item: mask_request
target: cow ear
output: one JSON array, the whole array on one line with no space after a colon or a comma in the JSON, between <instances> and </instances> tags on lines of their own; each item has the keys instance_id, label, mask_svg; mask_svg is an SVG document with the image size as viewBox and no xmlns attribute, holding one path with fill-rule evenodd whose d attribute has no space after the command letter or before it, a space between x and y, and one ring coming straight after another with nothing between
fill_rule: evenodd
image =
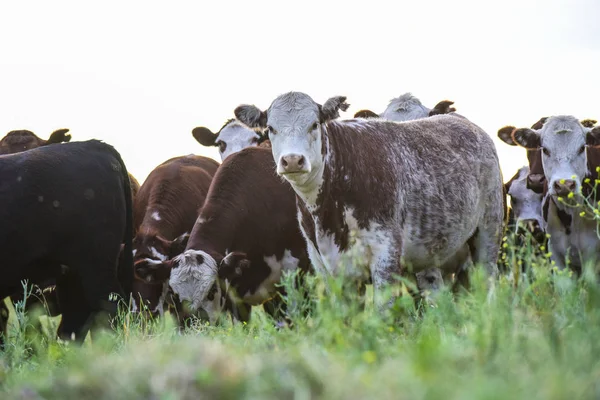
<instances>
[{"instance_id":1,"label":"cow ear","mask_svg":"<svg viewBox=\"0 0 600 400\"><path fill-rule=\"evenodd\" d=\"M456 111L456 108L450 106L455 103L452 101L447 100L443 100L436 104L434 108L429 112L429 116L445 114L451 113Z\"/></svg>"},{"instance_id":2,"label":"cow ear","mask_svg":"<svg viewBox=\"0 0 600 400\"><path fill-rule=\"evenodd\" d=\"M339 110L345 111L349 108L349 104L345 102L347 101L345 96L336 96L329 99L321 106L319 106L320 110L320 122L322 123L339 118Z\"/></svg>"},{"instance_id":3,"label":"cow ear","mask_svg":"<svg viewBox=\"0 0 600 400\"><path fill-rule=\"evenodd\" d=\"M505 126L499 130L497 134L498 138L507 144L513 146L517 146L518 144L517 143L513 141L512 134L513 132L516 128L513 126Z\"/></svg>"},{"instance_id":4,"label":"cow ear","mask_svg":"<svg viewBox=\"0 0 600 400\"><path fill-rule=\"evenodd\" d=\"M370 110L360 110L354 114L354 118L361 118L365 119L374 118L379 118L379 115L374 112Z\"/></svg>"},{"instance_id":5,"label":"cow ear","mask_svg":"<svg viewBox=\"0 0 600 400\"><path fill-rule=\"evenodd\" d=\"M171 270L173 265L173 260L168 260L163 262L146 259L138 260L134 265L134 275L139 279L149 283L158 283L167 281L170 277Z\"/></svg>"},{"instance_id":6,"label":"cow ear","mask_svg":"<svg viewBox=\"0 0 600 400\"><path fill-rule=\"evenodd\" d=\"M527 128L521 128L513 131L512 136L512 140L519 145L528 149L536 149L540 147L541 141L539 133L531 129Z\"/></svg>"},{"instance_id":7,"label":"cow ear","mask_svg":"<svg viewBox=\"0 0 600 400\"><path fill-rule=\"evenodd\" d=\"M192 134L195 139L201 144L208 147L212 146L216 146L216 139L218 135L214 133L205 127L197 127L192 130Z\"/></svg>"},{"instance_id":8,"label":"cow ear","mask_svg":"<svg viewBox=\"0 0 600 400\"><path fill-rule=\"evenodd\" d=\"M587 132L586 137L586 143L588 146L599 147L600 145L600 126L594 128Z\"/></svg>"},{"instance_id":9,"label":"cow ear","mask_svg":"<svg viewBox=\"0 0 600 400\"><path fill-rule=\"evenodd\" d=\"M584 127L589 128L594 128L597 122L597 120L589 119L584 119L586 120L582 120L581 123Z\"/></svg>"},{"instance_id":10,"label":"cow ear","mask_svg":"<svg viewBox=\"0 0 600 400\"><path fill-rule=\"evenodd\" d=\"M542 129L542 128L548 117L543 117L531 126L531 129L538 130Z\"/></svg>"},{"instance_id":11,"label":"cow ear","mask_svg":"<svg viewBox=\"0 0 600 400\"><path fill-rule=\"evenodd\" d=\"M231 252L222 260L219 266L219 278L223 280L228 280L230 281L234 279L239 278L243 275L243 272L249 268L251 264L247 257L246 253L238 252Z\"/></svg>"},{"instance_id":12,"label":"cow ear","mask_svg":"<svg viewBox=\"0 0 600 400\"><path fill-rule=\"evenodd\" d=\"M68 129L61 129L54 131L46 142L46 144L50 144L68 142L71 140L71 135L66 133L70 130Z\"/></svg>"},{"instance_id":13,"label":"cow ear","mask_svg":"<svg viewBox=\"0 0 600 400\"><path fill-rule=\"evenodd\" d=\"M234 110L234 114L237 119L246 125L252 128L266 128L267 124L267 111L262 111L253 105L240 105Z\"/></svg>"}]
</instances>

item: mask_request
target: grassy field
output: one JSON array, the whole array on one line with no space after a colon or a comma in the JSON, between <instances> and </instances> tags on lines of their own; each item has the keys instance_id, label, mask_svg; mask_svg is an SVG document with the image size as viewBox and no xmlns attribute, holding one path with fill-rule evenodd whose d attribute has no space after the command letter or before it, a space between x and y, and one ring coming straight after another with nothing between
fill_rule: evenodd
<instances>
[{"instance_id":1,"label":"grassy field","mask_svg":"<svg viewBox=\"0 0 600 400\"><path fill-rule=\"evenodd\" d=\"M365 311L361 311L356 297L337 280L311 279L300 291L289 287L288 302L294 327L280 329L262 312L255 313L250 324L233 324L227 320L217 327L198 323L180 335L171 319L153 322L135 320L132 315L121 315L115 323L116 333L97 336L80 348L55 342L53 336L31 337L20 327L30 323L20 314L20 325L13 321L6 351L0 355L0 399L197 399L208 398L305 399L320 398L359 399L571 399L600 397L600 288L592 270L576 281L567 271L554 272L546 256L534 257L529 246L513 247L507 243L507 260L514 270L502 275L489 290L482 270L474 271L471 291L456 295L444 290L427 304L417 309L408 294L400 297L388 313L380 315L369 302ZM520 262L527 266L528 274L518 274Z\"/></svg>"}]
</instances>

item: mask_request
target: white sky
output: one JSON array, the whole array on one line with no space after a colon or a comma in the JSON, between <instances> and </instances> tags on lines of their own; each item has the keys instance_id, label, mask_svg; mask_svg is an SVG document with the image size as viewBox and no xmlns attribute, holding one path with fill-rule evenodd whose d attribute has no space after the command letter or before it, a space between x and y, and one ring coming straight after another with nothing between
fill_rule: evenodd
<instances>
[{"instance_id":1,"label":"white sky","mask_svg":"<svg viewBox=\"0 0 600 400\"><path fill-rule=\"evenodd\" d=\"M333 95L346 95L351 106L345 117L364 107L381 113L390 99L410 90L429 108L442 99L454 100L459 112L485 129L495 139L506 181L525 161L525 150L508 146L496 140L496 131L504 125L529 126L545 115L564 114L600 119L600 0L506 0L491 2L483 0L359 1L300 0L295 2L251 0L241 1L119 1L94 2L74 1L25 1L0 3L0 136L13 129L29 129L45 139L55 128L69 128L74 140L99 138L118 148L130 170L141 182L154 167L169 157L193 153L219 158L216 148L205 149L191 137L192 128L204 125L216 132L240 103L253 103L265 109L277 95L291 90L304 91L321 103Z\"/></svg>"}]
</instances>

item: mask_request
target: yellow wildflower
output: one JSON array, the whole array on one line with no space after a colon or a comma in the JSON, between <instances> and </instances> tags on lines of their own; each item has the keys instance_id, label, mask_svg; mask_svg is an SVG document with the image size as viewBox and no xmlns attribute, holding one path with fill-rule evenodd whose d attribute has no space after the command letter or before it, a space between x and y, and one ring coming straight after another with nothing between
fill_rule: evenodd
<instances>
[{"instance_id":1,"label":"yellow wildflower","mask_svg":"<svg viewBox=\"0 0 600 400\"><path fill-rule=\"evenodd\" d=\"M374 363L376 361L377 357L376 353L373 351L364 351L362 355L363 360L367 363L370 364Z\"/></svg>"},{"instance_id":2,"label":"yellow wildflower","mask_svg":"<svg viewBox=\"0 0 600 400\"><path fill-rule=\"evenodd\" d=\"M565 179L560 179L559 183L561 184L565 184Z\"/></svg>"},{"instance_id":3,"label":"yellow wildflower","mask_svg":"<svg viewBox=\"0 0 600 400\"><path fill-rule=\"evenodd\" d=\"M572 192L570 192L567 197L570 199L572 199L574 197L574 193Z\"/></svg>"},{"instance_id":4,"label":"yellow wildflower","mask_svg":"<svg viewBox=\"0 0 600 400\"><path fill-rule=\"evenodd\" d=\"M583 212L580 212L579 216L582 217L586 216L585 215L585 211L581 211Z\"/></svg>"},{"instance_id":5,"label":"yellow wildflower","mask_svg":"<svg viewBox=\"0 0 600 400\"><path fill-rule=\"evenodd\" d=\"M584 183L590 183L591 179L590 181L590 178L585 178L584 181Z\"/></svg>"}]
</instances>

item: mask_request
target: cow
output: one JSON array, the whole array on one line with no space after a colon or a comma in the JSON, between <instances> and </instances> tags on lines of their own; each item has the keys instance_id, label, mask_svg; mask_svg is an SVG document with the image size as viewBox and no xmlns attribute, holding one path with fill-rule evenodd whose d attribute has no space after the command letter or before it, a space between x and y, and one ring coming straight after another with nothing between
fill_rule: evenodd
<instances>
[{"instance_id":1,"label":"cow","mask_svg":"<svg viewBox=\"0 0 600 400\"><path fill-rule=\"evenodd\" d=\"M404 94L391 100L386 109L380 115L370 110L360 110L354 114L354 118L380 118L392 121L406 121L424 118L435 115L453 113L457 110L453 107L451 107L454 102L446 100L440 101L432 110L424 106L418 98L409 93Z\"/></svg>"},{"instance_id":2,"label":"cow","mask_svg":"<svg viewBox=\"0 0 600 400\"><path fill-rule=\"evenodd\" d=\"M335 121L340 109L346 110L345 96L334 97L321 106L304 93L290 92L276 98L266 112L246 104L235 109L236 117L249 126L267 128L277 173L290 183L296 193L301 230L308 243L308 251L312 265L322 273L337 275L342 268L338 262L347 254L362 254L376 293L395 281L395 275L438 267L464 249L467 243L474 263L483 265L490 278L497 275L497 260L501 239L504 210L502 176L495 147L490 137L480 128L466 119L446 114L402 123L377 119L358 119ZM361 277L359 266L345 273Z\"/></svg>"},{"instance_id":3,"label":"cow","mask_svg":"<svg viewBox=\"0 0 600 400\"><path fill-rule=\"evenodd\" d=\"M191 154L191 155L172 158L159 165L150 173L142 186L134 203L134 229L137 233L133 241L134 265L168 260L180 254L185 248L190 233L203 205L212 180L220 164L212 159ZM135 310L141 309L140 302L154 315L163 313L163 284L135 279L133 285L134 302L133 306Z\"/></svg>"},{"instance_id":4,"label":"cow","mask_svg":"<svg viewBox=\"0 0 600 400\"><path fill-rule=\"evenodd\" d=\"M259 146L266 138L261 130L250 128L236 119L229 119L217 133L214 133L206 127L197 127L192 130L193 137L201 144L208 147L214 146L218 147L222 162L228 156L247 147Z\"/></svg>"},{"instance_id":5,"label":"cow","mask_svg":"<svg viewBox=\"0 0 600 400\"><path fill-rule=\"evenodd\" d=\"M68 143L58 146L44 146L21 153L0 156L0 255L0 266L3 276L0 286L0 299L20 291L22 280L38 283L51 279L56 281L56 289L62 317L58 332L61 338L82 342L97 314L106 311L110 317L116 313L117 304L108 300L115 294L123 296L131 287L133 278L132 267L132 212L130 183L127 170L119 154L112 146L96 140ZM128 267L128 274L117 270L117 261L122 242L125 249L124 266Z\"/></svg>"},{"instance_id":6,"label":"cow","mask_svg":"<svg viewBox=\"0 0 600 400\"><path fill-rule=\"evenodd\" d=\"M69 133L69 129L64 128L54 131L47 140L42 139L29 130L14 130L8 133L4 138L0 140L0 155L5 154L14 154L52 144L67 143L71 141L72 137ZM48 315L52 317L60 315L60 309L56 295L55 286L55 282L52 278L42 283L39 283L32 288L31 295L26 301L25 310L30 312L33 308L43 306ZM133 199L134 199L140 186L138 181L132 174L128 172L131 190ZM25 293L21 289L19 292L10 296L12 302L15 303L24 300ZM39 325L36 320L35 325Z\"/></svg>"},{"instance_id":7,"label":"cow","mask_svg":"<svg viewBox=\"0 0 600 400\"><path fill-rule=\"evenodd\" d=\"M5 137L0 140L0 155L7 154L12 154L43 146L56 143L70 142L71 138L71 135L67 133L70 129L60 129L53 132L47 140L42 139L29 130L14 130L9 132Z\"/></svg>"},{"instance_id":8,"label":"cow","mask_svg":"<svg viewBox=\"0 0 600 400\"><path fill-rule=\"evenodd\" d=\"M136 275L151 282L167 282L179 299L189 301L191 310L203 309L210 321L215 322L221 311L228 310L237 320L246 321L251 315L251 306L264 304L266 310L272 313L278 308L280 290L277 286L284 271L309 271L309 260L304 239L300 232L296 215L296 196L290 185L275 174L275 165L270 149L250 147L229 156L225 159L214 177L203 208L193 228L185 250L182 254L170 260L136 264Z\"/></svg>"},{"instance_id":9,"label":"cow","mask_svg":"<svg viewBox=\"0 0 600 400\"><path fill-rule=\"evenodd\" d=\"M597 202L600 196L593 191L594 174L600 165L600 127L593 127L594 123L590 120L579 121L572 116L561 115L548 118L541 128L536 130L527 128L517 129L512 132L512 139L519 145L529 150L540 149L540 157L546 182L542 210L546 230L550 236L549 241L549 249L558 268L564 269L570 260L570 268L579 274L585 262L596 263L600 242L596 234L597 224L593 216L593 205Z\"/></svg>"}]
</instances>

